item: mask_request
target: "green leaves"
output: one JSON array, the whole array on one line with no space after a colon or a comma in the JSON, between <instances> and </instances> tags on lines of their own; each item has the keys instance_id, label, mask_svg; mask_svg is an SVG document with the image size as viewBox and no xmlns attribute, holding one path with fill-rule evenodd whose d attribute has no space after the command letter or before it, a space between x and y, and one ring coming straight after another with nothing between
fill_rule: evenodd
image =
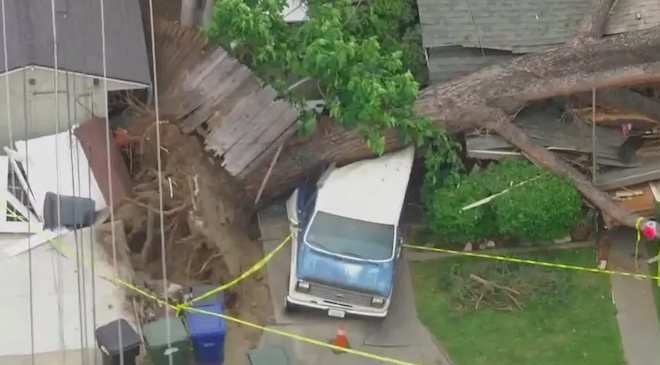
<instances>
[{"instance_id":1,"label":"green leaves","mask_svg":"<svg viewBox=\"0 0 660 365\"><path fill-rule=\"evenodd\" d=\"M488 206L482 206L462 212L461 208L469 204L489 196L489 190L479 179L469 175L457 187L443 187L426 196L427 218L431 231L439 235L444 242L455 244L460 244L468 242L487 239L495 233L494 216Z\"/></svg>"},{"instance_id":2,"label":"green leaves","mask_svg":"<svg viewBox=\"0 0 660 365\"><path fill-rule=\"evenodd\" d=\"M304 101L305 97L288 88L293 81L308 78L316 81L320 93L331 116L344 128L358 130L365 139L368 147L378 154L385 153L386 141L382 134L383 129L397 129L405 140L418 146L429 145L435 169L442 164L446 177L455 178L462 165L456 143L428 120L417 116L413 108L421 82L425 82L426 65L416 15L415 0L371 1L362 6L357 6L349 0L308 0L309 20L298 24L287 24L281 15L286 0L223 0L216 3L213 20L206 27L207 38L221 43L243 62L247 63L259 76L300 109L302 113L299 131L303 135L313 132L316 124Z\"/></svg>"},{"instance_id":3,"label":"green leaves","mask_svg":"<svg viewBox=\"0 0 660 365\"><path fill-rule=\"evenodd\" d=\"M504 161L486 173L493 190L503 190L512 185L525 181L525 184L512 189L507 193L493 200L493 208L500 235L517 238L526 241L538 241L558 239L570 234L580 217L581 213L581 196L570 180L523 160L512 160Z\"/></svg>"},{"instance_id":4,"label":"green leaves","mask_svg":"<svg viewBox=\"0 0 660 365\"><path fill-rule=\"evenodd\" d=\"M487 170L462 177L460 183L442 170L446 161L433 155L427 161L427 168L432 168L425 177L424 186L424 199L430 228L444 240L451 243L463 243L470 240L490 238L495 235L523 241L545 241L560 238L569 234L581 217L581 197L571 181L541 168L524 160L508 159L490 167ZM462 207L506 190L510 191L495 198L490 202L464 212L460 211Z\"/></svg>"},{"instance_id":5,"label":"green leaves","mask_svg":"<svg viewBox=\"0 0 660 365\"><path fill-rule=\"evenodd\" d=\"M402 36L410 37L409 29L416 28L414 0L375 1L358 8L349 0L330 1L308 0L309 20L296 25L286 24L281 14L285 6L285 0L224 0L216 3L213 20L205 27L208 38L221 43L253 68L263 78L283 94L287 94L287 86L281 80L297 80L308 77L318 82L319 90L332 116L344 127L360 129L368 140L369 146L381 154L386 143L376 131L386 128L396 128L420 142L429 137L431 124L416 117L413 108L419 86L410 70L410 58L404 63L404 53L416 55L422 53L421 43L410 38L411 45L402 45ZM303 132L311 132L314 123L303 121ZM418 48L411 53L409 47ZM303 108L305 103L296 103Z\"/></svg>"}]
</instances>

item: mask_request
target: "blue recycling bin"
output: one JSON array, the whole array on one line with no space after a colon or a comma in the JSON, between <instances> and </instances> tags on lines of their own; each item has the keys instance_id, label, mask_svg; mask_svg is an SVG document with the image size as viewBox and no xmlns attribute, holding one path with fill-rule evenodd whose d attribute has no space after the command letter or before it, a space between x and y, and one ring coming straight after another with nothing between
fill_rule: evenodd
<instances>
[{"instance_id":1,"label":"blue recycling bin","mask_svg":"<svg viewBox=\"0 0 660 365\"><path fill-rule=\"evenodd\" d=\"M186 316L189 333L192 341L194 357L198 364L222 364L224 360L224 347L226 331L226 323L224 319L210 314L188 311ZM204 305L192 305L193 308L219 314L223 313L223 303L215 303Z\"/></svg>"}]
</instances>

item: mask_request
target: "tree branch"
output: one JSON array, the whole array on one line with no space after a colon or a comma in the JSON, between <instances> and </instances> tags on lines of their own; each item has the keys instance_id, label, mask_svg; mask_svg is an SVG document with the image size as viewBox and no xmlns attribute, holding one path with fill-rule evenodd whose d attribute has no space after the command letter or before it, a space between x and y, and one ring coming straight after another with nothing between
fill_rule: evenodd
<instances>
[{"instance_id":1,"label":"tree branch","mask_svg":"<svg viewBox=\"0 0 660 365\"><path fill-rule=\"evenodd\" d=\"M476 106L491 106L501 108L509 112L515 111L530 101L587 91L593 88L599 89L633 85L660 81L660 27L648 30L628 33L586 43L578 47L572 43L548 51L522 56L504 64L492 66L457 80L424 89L420 94L415 106L418 113L431 119L439 126L445 126L448 122L458 130L471 128L484 120L473 112Z\"/></svg>"},{"instance_id":2,"label":"tree branch","mask_svg":"<svg viewBox=\"0 0 660 365\"><path fill-rule=\"evenodd\" d=\"M495 116L499 116L500 121L488 123L488 127L510 143L524 151L527 157L554 172L568 177L572 179L577 189L591 202L602 211L605 212L614 219L628 226L634 227L639 217L627 210L622 208L613 202L609 195L601 191L585 176L573 167L564 161L555 154L535 142L530 138L520 129L512 123L508 121L508 117L503 111L495 109L491 109L491 115Z\"/></svg>"},{"instance_id":3,"label":"tree branch","mask_svg":"<svg viewBox=\"0 0 660 365\"><path fill-rule=\"evenodd\" d=\"M603 32L605 24L608 19L613 0L592 0L593 6L592 10L584 16L578 27L574 41L584 41L590 39L595 39L600 38Z\"/></svg>"}]
</instances>

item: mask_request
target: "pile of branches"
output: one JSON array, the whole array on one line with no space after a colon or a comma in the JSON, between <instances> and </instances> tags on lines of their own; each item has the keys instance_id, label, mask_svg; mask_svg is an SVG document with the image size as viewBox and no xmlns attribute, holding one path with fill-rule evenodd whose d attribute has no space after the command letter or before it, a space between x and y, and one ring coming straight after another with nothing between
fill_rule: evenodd
<instances>
[{"instance_id":1,"label":"pile of branches","mask_svg":"<svg viewBox=\"0 0 660 365\"><path fill-rule=\"evenodd\" d=\"M506 262L485 262L476 269L472 267L470 273L459 265L452 266L446 276L440 280L442 284L451 297L453 308L460 312L468 312L489 309L501 311L519 311L539 303L550 301L562 300L566 297L561 293L566 290L566 280L563 273L538 267Z\"/></svg>"}]
</instances>

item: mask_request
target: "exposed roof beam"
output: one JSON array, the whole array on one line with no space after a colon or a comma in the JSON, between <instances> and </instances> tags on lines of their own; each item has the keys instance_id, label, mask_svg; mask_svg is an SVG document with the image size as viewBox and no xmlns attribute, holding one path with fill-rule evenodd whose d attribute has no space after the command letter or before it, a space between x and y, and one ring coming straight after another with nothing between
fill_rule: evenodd
<instances>
[{"instance_id":1,"label":"exposed roof beam","mask_svg":"<svg viewBox=\"0 0 660 365\"><path fill-rule=\"evenodd\" d=\"M597 106L608 107L616 109L635 111L645 116L660 122L660 100L649 98L628 89L605 89L596 91L596 102ZM591 93L580 93L575 95L582 101L591 103Z\"/></svg>"}]
</instances>

